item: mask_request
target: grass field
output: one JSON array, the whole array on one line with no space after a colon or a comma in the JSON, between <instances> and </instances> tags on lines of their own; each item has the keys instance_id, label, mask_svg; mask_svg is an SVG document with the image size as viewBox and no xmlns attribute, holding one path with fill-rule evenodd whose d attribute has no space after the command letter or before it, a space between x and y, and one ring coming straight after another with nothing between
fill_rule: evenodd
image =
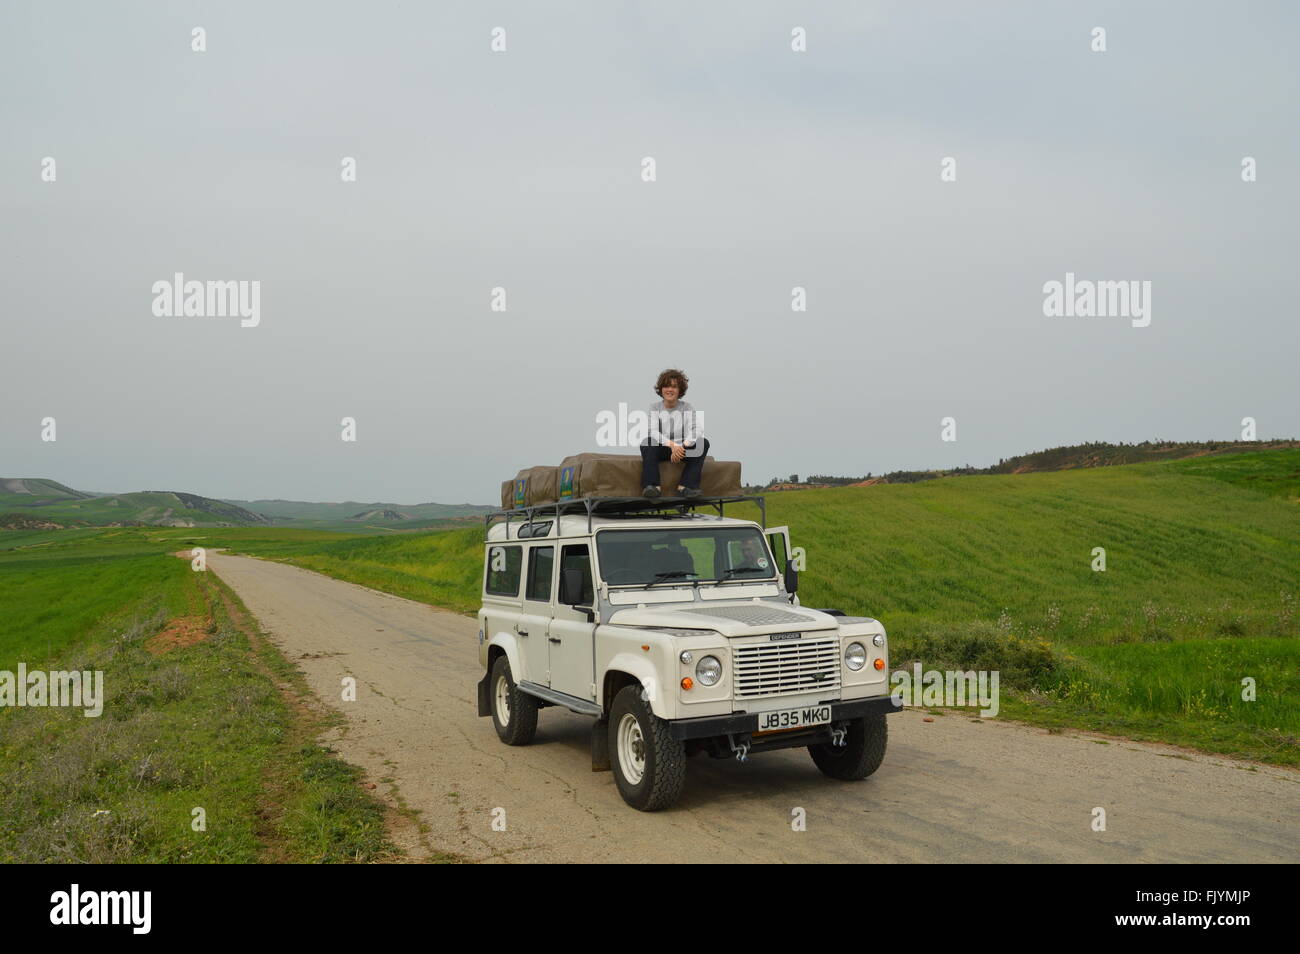
<instances>
[{"instance_id":1,"label":"grass field","mask_svg":"<svg viewBox=\"0 0 1300 954\"><path fill-rule=\"evenodd\" d=\"M1182 460L1169 465L1174 472L1193 476L1202 476L1230 483L1236 486L1283 498L1293 502L1300 502L1300 451L1278 451L1274 452L1249 452L1216 457L1201 457Z\"/></svg>"},{"instance_id":2,"label":"grass field","mask_svg":"<svg viewBox=\"0 0 1300 954\"><path fill-rule=\"evenodd\" d=\"M381 804L362 788L358 772L316 741L334 719L313 701L302 678L267 641L234 595L213 574L195 573L160 540L138 530L55 531L0 534L0 670L14 671L20 661L31 669L102 671L105 697L102 716L87 719L82 709L0 706L0 862L159 862L348 861L390 857Z\"/></svg>"},{"instance_id":3,"label":"grass field","mask_svg":"<svg viewBox=\"0 0 1300 954\"><path fill-rule=\"evenodd\" d=\"M955 477L915 484L776 493L768 497L769 524L789 524L794 542L808 551L799 594L803 604L877 616L890 631L892 662L901 667L917 659L930 668L996 668L1002 672L1002 716L1053 727L1079 727L1281 764L1300 765L1300 642L1296 606L1300 582L1300 510L1289 487L1300 469L1300 451L1282 450L1179 461L1035 474ZM102 531L126 555L205 545L281 560L395 594L467 613L478 607L482 552L482 529L368 538L278 529L145 529ZM60 547L73 531L27 535L0 563ZM55 620L46 620L25 643L39 650L41 638L57 641ZM84 621L95 612L90 596L68 609ZM1255 701L1243 700L1243 679L1254 681ZM1105 571L1093 570L1098 546L1105 549ZM33 620L45 611L34 603L26 611ZM68 573L91 573L73 561Z\"/></svg>"}]
</instances>

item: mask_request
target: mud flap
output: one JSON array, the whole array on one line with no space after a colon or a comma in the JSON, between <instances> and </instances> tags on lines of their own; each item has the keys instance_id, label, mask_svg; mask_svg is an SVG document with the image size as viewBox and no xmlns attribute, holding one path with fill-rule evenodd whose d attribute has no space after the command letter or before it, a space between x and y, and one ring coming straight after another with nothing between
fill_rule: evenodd
<instances>
[{"instance_id":1,"label":"mud flap","mask_svg":"<svg viewBox=\"0 0 1300 954\"><path fill-rule=\"evenodd\" d=\"M477 683L477 695L478 717L486 717L491 715L490 694L490 680L491 674L490 671Z\"/></svg>"},{"instance_id":2,"label":"mud flap","mask_svg":"<svg viewBox=\"0 0 1300 954\"><path fill-rule=\"evenodd\" d=\"M592 772L611 771L608 748L608 721L604 719L597 719L593 725L591 740Z\"/></svg>"}]
</instances>

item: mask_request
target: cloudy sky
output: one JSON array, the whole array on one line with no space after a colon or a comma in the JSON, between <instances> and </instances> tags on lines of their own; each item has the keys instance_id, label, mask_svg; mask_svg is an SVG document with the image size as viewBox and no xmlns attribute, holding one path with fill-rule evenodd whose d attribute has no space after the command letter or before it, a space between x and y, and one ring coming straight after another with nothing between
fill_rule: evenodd
<instances>
[{"instance_id":1,"label":"cloudy sky","mask_svg":"<svg viewBox=\"0 0 1300 954\"><path fill-rule=\"evenodd\" d=\"M603 409L646 406L658 370L682 366L718 457L742 460L747 478L992 463L1017 453L1087 440L1234 439L1252 416L1262 438L1300 435L1297 236L1300 86L1294 59L1300 15L1283 3L590 3L7 3L0 10L0 308L3 324L0 477L49 477L88 491L171 489L232 498L488 502L516 469L596 448L595 417ZM181 272L187 279L261 282L261 322L154 316L152 285ZM1045 317L1043 285L1070 272L1080 279L1151 282L1151 321ZM342 418L356 418L357 441L340 440ZM356 158L356 182L341 181L342 158ZM44 417L56 418L57 441L40 440ZM940 440L945 416L957 420L957 441ZM806 288L807 311L791 311L794 287ZM507 311L491 310L493 287L506 289ZM642 181L642 158L654 157L657 181ZM956 159L956 181L941 181L943 158ZM807 52L790 49L795 27L806 30ZM1257 181L1242 182L1245 156L1256 159ZM1105 27L1106 52L1092 52L1096 26ZM493 28L504 28L506 51L492 52ZM205 30L206 51L191 50L193 28Z\"/></svg>"}]
</instances>

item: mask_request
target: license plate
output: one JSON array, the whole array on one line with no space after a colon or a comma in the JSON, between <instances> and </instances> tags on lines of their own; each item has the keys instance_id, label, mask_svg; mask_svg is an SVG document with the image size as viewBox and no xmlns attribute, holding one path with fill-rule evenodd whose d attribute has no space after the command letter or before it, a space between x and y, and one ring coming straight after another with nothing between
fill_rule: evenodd
<instances>
[{"instance_id":1,"label":"license plate","mask_svg":"<svg viewBox=\"0 0 1300 954\"><path fill-rule=\"evenodd\" d=\"M764 712L759 714L757 732L763 732L826 724L831 721L831 705L816 706Z\"/></svg>"}]
</instances>

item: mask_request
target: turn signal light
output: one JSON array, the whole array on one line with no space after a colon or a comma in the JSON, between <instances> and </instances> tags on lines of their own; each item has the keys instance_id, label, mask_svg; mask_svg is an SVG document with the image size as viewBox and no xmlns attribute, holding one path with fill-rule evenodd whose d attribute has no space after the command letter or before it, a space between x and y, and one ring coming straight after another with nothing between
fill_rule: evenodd
<instances>
[{"instance_id":1,"label":"turn signal light","mask_svg":"<svg viewBox=\"0 0 1300 954\"><path fill-rule=\"evenodd\" d=\"M692 689L694 684L692 679L689 677L684 677L681 681L681 686L683 690L688 690Z\"/></svg>"},{"instance_id":2,"label":"turn signal light","mask_svg":"<svg viewBox=\"0 0 1300 954\"><path fill-rule=\"evenodd\" d=\"M885 669L885 660L882 658L876 658L874 661L874 668L879 671Z\"/></svg>"}]
</instances>

